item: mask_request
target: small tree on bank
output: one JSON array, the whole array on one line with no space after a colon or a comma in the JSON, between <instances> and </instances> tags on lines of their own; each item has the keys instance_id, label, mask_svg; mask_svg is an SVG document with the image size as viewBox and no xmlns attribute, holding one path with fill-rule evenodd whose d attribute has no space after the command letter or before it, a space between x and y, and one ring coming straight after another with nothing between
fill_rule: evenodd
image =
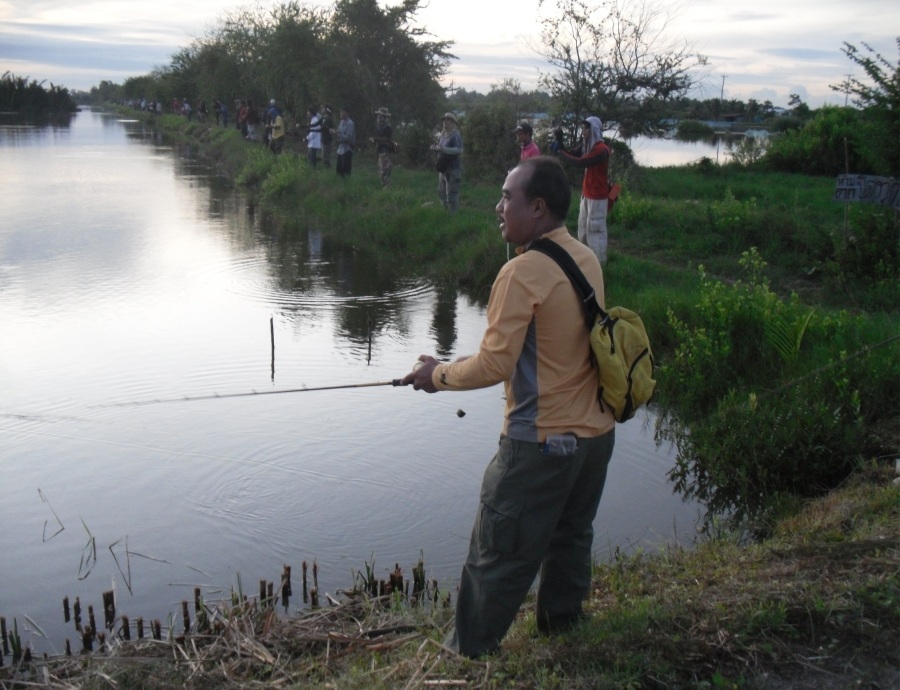
<instances>
[{"instance_id":1,"label":"small tree on bank","mask_svg":"<svg viewBox=\"0 0 900 690\"><path fill-rule=\"evenodd\" d=\"M862 153L874 168L870 172L896 176L900 175L900 81L900 56L894 65L867 44L861 43L867 52L863 53L855 46L845 42L842 51L850 60L863 69L871 83L851 77L837 85L831 85L831 89L853 97L853 104L864 112L862 137L865 149ZM896 44L900 55L900 37L896 37Z\"/></svg>"},{"instance_id":2,"label":"small tree on bank","mask_svg":"<svg viewBox=\"0 0 900 690\"><path fill-rule=\"evenodd\" d=\"M624 136L660 133L663 128L661 120L669 114L671 103L685 96L695 84L693 70L706 64L706 58L692 53L686 43L676 43L665 36L671 18L649 0L627 5L619 0L604 0L596 6L582 0L558 0L554 14L542 19L542 47L537 50L553 69L540 80L556 101L562 120L576 120L588 113L599 115L604 122L614 122ZM539 7L546 8L550 3L541 0Z\"/></svg>"}]
</instances>

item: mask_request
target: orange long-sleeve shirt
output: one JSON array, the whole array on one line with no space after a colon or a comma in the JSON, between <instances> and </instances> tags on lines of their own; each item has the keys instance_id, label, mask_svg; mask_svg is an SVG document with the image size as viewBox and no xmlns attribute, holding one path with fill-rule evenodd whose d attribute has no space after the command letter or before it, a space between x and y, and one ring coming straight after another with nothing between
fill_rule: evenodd
<instances>
[{"instance_id":1,"label":"orange long-sleeve shirt","mask_svg":"<svg viewBox=\"0 0 900 690\"><path fill-rule=\"evenodd\" d=\"M581 437L593 437L608 432L616 423L610 413L602 411L598 401L597 374L591 363L589 338L582 305L568 277L551 258L540 252L522 252L520 247L517 255L502 267L493 285L487 309L487 326L478 352L465 360L436 366L431 379L438 390L471 390L505 382L506 406L503 434L515 439L543 443L548 435L571 433ZM593 252L573 238L564 226L543 235L559 244L570 253L596 291L600 304L604 304L603 272Z\"/></svg>"}]
</instances>

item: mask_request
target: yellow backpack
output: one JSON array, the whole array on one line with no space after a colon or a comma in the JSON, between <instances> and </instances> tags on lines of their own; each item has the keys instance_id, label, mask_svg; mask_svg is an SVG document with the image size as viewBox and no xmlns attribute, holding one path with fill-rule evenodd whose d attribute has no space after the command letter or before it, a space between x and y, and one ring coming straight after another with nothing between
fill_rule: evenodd
<instances>
[{"instance_id":1,"label":"yellow backpack","mask_svg":"<svg viewBox=\"0 0 900 690\"><path fill-rule=\"evenodd\" d=\"M571 256L554 241L539 238L531 243L527 249L535 249L553 258L566 274L581 297L590 334L591 349L598 368L598 395L602 405L609 407L618 423L632 418L637 410L649 401L655 389L656 382L653 378L653 358L648 336L641 319L634 311L621 307L614 307L606 311L598 304L595 292Z\"/></svg>"}]
</instances>

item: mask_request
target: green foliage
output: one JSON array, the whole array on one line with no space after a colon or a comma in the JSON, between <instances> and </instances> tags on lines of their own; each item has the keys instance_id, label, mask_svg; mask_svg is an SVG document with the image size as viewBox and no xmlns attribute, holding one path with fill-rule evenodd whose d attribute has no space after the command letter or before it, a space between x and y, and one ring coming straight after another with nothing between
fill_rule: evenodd
<instances>
[{"instance_id":1,"label":"green foliage","mask_svg":"<svg viewBox=\"0 0 900 690\"><path fill-rule=\"evenodd\" d=\"M753 167L762 160L768 147L768 137L759 138L755 137L746 136L739 139L732 147L728 153L732 163L743 168L749 168Z\"/></svg>"},{"instance_id":2,"label":"green foliage","mask_svg":"<svg viewBox=\"0 0 900 690\"><path fill-rule=\"evenodd\" d=\"M864 147L861 143L860 112L849 108L826 107L819 110L816 116L801 129L788 131L772 138L765 157L766 164L773 170L814 175L837 175L848 171L874 173L870 162L864 156Z\"/></svg>"},{"instance_id":3,"label":"green foliage","mask_svg":"<svg viewBox=\"0 0 900 690\"><path fill-rule=\"evenodd\" d=\"M476 106L466 114L464 130L464 163L466 174L481 179L502 181L509 169L515 165L518 160L518 153L515 139L511 132L515 127L517 113L513 105L504 101L495 101Z\"/></svg>"},{"instance_id":4,"label":"green foliage","mask_svg":"<svg viewBox=\"0 0 900 690\"><path fill-rule=\"evenodd\" d=\"M773 120L769 126L770 132L777 133L793 130L801 129L805 123L810 118L803 118L792 116L782 116Z\"/></svg>"},{"instance_id":5,"label":"green foliage","mask_svg":"<svg viewBox=\"0 0 900 690\"><path fill-rule=\"evenodd\" d=\"M261 198L266 202L272 204L289 202L296 203L298 195L302 194L304 189L308 189L308 185L303 185L302 180L309 171L307 163L300 158L293 156L273 156L277 159L270 169L260 189Z\"/></svg>"},{"instance_id":6,"label":"green foliage","mask_svg":"<svg viewBox=\"0 0 900 690\"><path fill-rule=\"evenodd\" d=\"M898 215L888 207L865 204L852 204L848 210L848 233L835 233L834 252L826 264L828 278L835 289L851 294L856 302L867 309L893 311L899 308L897 287L900 276L900 247L897 242L898 232Z\"/></svg>"},{"instance_id":7,"label":"green foliage","mask_svg":"<svg viewBox=\"0 0 900 690\"><path fill-rule=\"evenodd\" d=\"M847 477L866 450L866 419L882 417L887 409L897 409L898 351L887 346L886 331L862 318L845 315L820 317L801 305L797 297L785 302L773 293L762 275L764 263L753 249L741 260L748 277L729 285L712 279L700 270L700 299L691 311L679 315L670 309L669 320L676 344L673 358L659 367L659 399L666 410L657 427L658 437L672 440L678 450L675 468L670 473L677 491L700 500L707 510L707 523L724 514L734 521L751 520L758 526L782 495L815 496L834 488Z\"/></svg>"},{"instance_id":8,"label":"green foliage","mask_svg":"<svg viewBox=\"0 0 900 690\"><path fill-rule=\"evenodd\" d=\"M695 120L682 120L677 124L676 135L678 139L689 141L694 141L706 138L712 137L715 133L712 127L703 122Z\"/></svg>"},{"instance_id":9,"label":"green foliage","mask_svg":"<svg viewBox=\"0 0 900 690\"><path fill-rule=\"evenodd\" d=\"M35 80L29 81L27 77L17 77L7 70L0 78L0 110L14 112L33 117L43 117L69 115L77 110L77 106L69 92L66 88L51 84L49 89L45 89L43 83Z\"/></svg>"},{"instance_id":10,"label":"green foliage","mask_svg":"<svg viewBox=\"0 0 900 690\"><path fill-rule=\"evenodd\" d=\"M893 63L873 50L867 43L861 43L868 53L863 53L855 46L845 42L842 51L850 60L864 71L870 83L849 76L842 84L830 86L833 90L853 95L855 105L863 110L865 117L862 124L860 148L865 152L864 156L873 166L871 172L895 176L900 175L900 137L896 136L900 128L900 61ZM900 36L894 40L900 53Z\"/></svg>"},{"instance_id":11,"label":"green foliage","mask_svg":"<svg viewBox=\"0 0 900 690\"><path fill-rule=\"evenodd\" d=\"M308 106L329 103L336 107L347 106L355 118L358 140L365 140L374 128L374 118L369 115L376 107L387 106L402 123L437 123L444 97L440 81L452 57L447 51L450 42L426 40L427 30L415 27L415 16L422 6L421 0L406 0L385 8L373 0L337 0L332 8L326 9L289 0L268 8L261 5L236 9L224 15L208 34L175 53L170 63L148 75L129 79L123 88L128 97L158 99L168 104L175 96L192 102L222 100L231 107L235 99L249 99L261 107L274 97L286 117L301 122Z\"/></svg>"}]
</instances>

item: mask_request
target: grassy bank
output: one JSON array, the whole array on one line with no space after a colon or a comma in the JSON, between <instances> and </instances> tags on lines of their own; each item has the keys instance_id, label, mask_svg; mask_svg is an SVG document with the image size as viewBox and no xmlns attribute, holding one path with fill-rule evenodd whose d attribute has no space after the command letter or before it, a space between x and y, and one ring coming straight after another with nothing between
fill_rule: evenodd
<instances>
[{"instance_id":1,"label":"grassy bank","mask_svg":"<svg viewBox=\"0 0 900 690\"><path fill-rule=\"evenodd\" d=\"M190 634L158 641L126 642L117 636L92 655L46 659L0 669L0 687L99 688L299 688L365 690L446 688L548 690L647 688L744 688L832 690L851 688L896 688L900 671L900 588L897 523L900 518L900 491L891 473L872 466L845 486L781 522L772 538L755 544L741 544L721 536L691 548L623 557L596 567L591 594L585 606L591 617L574 631L549 638L538 635L530 605L524 606L497 656L475 661L456 656L440 645L451 620L451 609L438 604L430 609L411 607L406 597L345 596L298 615L281 615L252 598L238 606L232 601L206 605L211 632L198 632L196 621Z\"/></svg>"},{"instance_id":2,"label":"grassy bank","mask_svg":"<svg viewBox=\"0 0 900 690\"><path fill-rule=\"evenodd\" d=\"M673 688L888 688L900 686L900 533L900 493L891 461L897 450L896 344L885 359L855 370L845 355L898 333L896 308L860 308L880 298L857 281L840 281L840 268L853 265L844 233L881 232L869 209L851 209L847 227L843 207L831 203L832 180L713 169L701 165L688 169L632 170L622 173L626 191L611 223L612 252L607 272L609 302L631 305L643 315L658 351L666 396L688 399L698 415L720 416L720 425L705 433L721 459L720 483L745 472L778 436L795 443L762 469L764 478L801 457L799 483L834 453L854 469L831 492L790 501L767 525L766 536L749 543L713 521L708 539L693 548L624 556L597 566L587 610L592 616L572 633L539 637L529 605L523 607L498 656L477 662L459 658L440 646L453 614L442 605L412 607L406 597L337 596L316 609L284 616L255 599L205 604L211 629L155 642L124 642L117 636L93 656L44 660L0 670L2 686L201 688L258 687L369 689L465 687L482 689ZM452 217L437 205L434 174L397 165L391 190L381 190L370 155L358 155L352 177L342 181L330 170L311 171L301 157L271 154L227 131L164 117L164 125L198 146L226 176L245 186L288 234L312 226L373 250L377 261L405 262L409 270L452 281L482 300L506 255L492 211L501 182L464 180L462 210ZM757 316L776 312L791 324L813 311L794 359L765 349ZM835 451L840 438L815 436L809 424L823 417L853 431L854 457ZM758 246L766 261L763 279L748 277L741 258L749 245ZM822 381L795 398L781 398L781 387L807 375L810 368ZM696 370L680 368L682 358L710 354ZM713 408L723 391L734 396L727 411ZM746 404L748 390L762 403L760 411ZM724 455L725 438L736 439L732 455ZM878 430L884 439L869 443Z\"/></svg>"}]
</instances>

